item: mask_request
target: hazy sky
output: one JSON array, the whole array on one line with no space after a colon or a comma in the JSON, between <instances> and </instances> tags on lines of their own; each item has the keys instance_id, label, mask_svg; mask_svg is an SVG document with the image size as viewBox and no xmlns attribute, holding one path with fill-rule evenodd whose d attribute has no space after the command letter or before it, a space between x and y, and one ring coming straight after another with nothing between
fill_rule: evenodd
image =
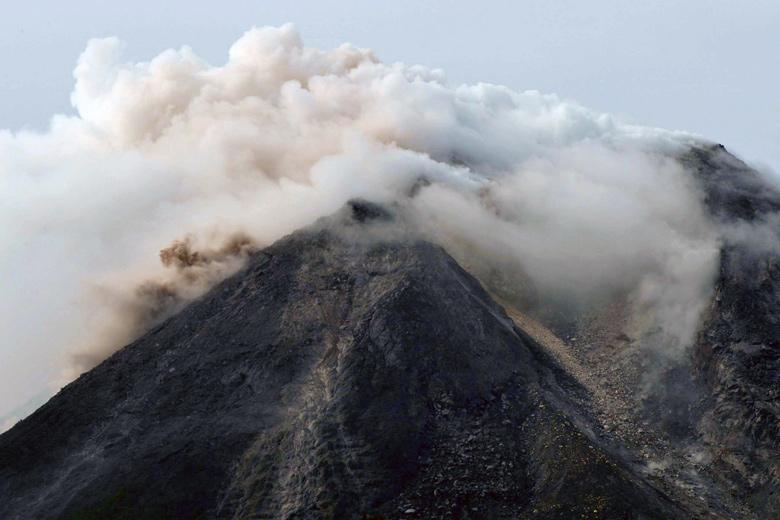
<instances>
[{"instance_id":1,"label":"hazy sky","mask_svg":"<svg viewBox=\"0 0 780 520\"><path fill-rule=\"evenodd\" d=\"M345 41L374 49L383 61L401 61L443 68L452 81L502 83L521 90L534 89L573 98L590 107L624 116L638 123L692 131L721 142L745 158L780 170L780 0L646 0L638 3L621 0L528 0L465 2L420 0L395 0L391 2L223 0L219 2L136 0L131 2L31 0L6 4L0 22L0 61L6 69L0 77L0 128L43 128L54 112L73 112L69 102L74 63L89 37L115 35L127 42L126 57L144 61L166 48L188 45L213 64L223 63L229 45L251 26L295 22L308 45L330 47Z\"/></svg>"}]
</instances>

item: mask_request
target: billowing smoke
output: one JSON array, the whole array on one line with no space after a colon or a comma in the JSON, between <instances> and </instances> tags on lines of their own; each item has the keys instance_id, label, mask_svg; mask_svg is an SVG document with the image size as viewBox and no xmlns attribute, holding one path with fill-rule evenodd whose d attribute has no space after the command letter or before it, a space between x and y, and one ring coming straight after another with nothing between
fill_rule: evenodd
<instances>
[{"instance_id":1,"label":"billowing smoke","mask_svg":"<svg viewBox=\"0 0 780 520\"><path fill-rule=\"evenodd\" d=\"M251 238L241 233L227 237L212 237L201 249L197 249L196 238L188 236L161 250L159 256L161 264L169 270L152 279L144 279L137 272L91 285L84 305L92 310L88 330L88 338L79 343L78 350L72 357L72 364L67 367L61 378L64 382L93 367L118 348L128 343L150 327L170 316L186 304L241 267L246 256L255 249ZM226 240L216 249L211 247L222 240Z\"/></svg>"},{"instance_id":2,"label":"billowing smoke","mask_svg":"<svg viewBox=\"0 0 780 520\"><path fill-rule=\"evenodd\" d=\"M506 275L492 289L518 293L541 304L578 307L619 294L626 295L637 310L635 327L663 335L662 347L678 353L691 339L710 290L718 253L718 234L706 218L695 182L672 157L694 139L684 134L631 126L558 97L487 84L450 85L440 70L380 62L370 51L347 45L324 51L304 46L294 27L251 29L232 46L225 65L209 66L188 48L166 51L147 63L124 63L117 39L90 40L76 67L72 101L78 116L54 116L47 132L0 132L0 264L7 277L0 286L0 317L4 341L0 371L0 416L66 372L71 378L240 266L243 255L336 210L353 197L396 203L416 221L418 228L490 280L492 270Z\"/></svg>"}]
</instances>

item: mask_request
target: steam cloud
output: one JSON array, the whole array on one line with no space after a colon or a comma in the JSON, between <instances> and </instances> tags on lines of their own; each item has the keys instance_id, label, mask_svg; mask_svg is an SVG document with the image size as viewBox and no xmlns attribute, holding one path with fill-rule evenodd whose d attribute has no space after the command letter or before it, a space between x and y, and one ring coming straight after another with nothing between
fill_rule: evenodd
<instances>
[{"instance_id":1,"label":"steam cloud","mask_svg":"<svg viewBox=\"0 0 780 520\"><path fill-rule=\"evenodd\" d=\"M112 38L90 41L76 66L72 102L79 116L55 116L47 133L0 132L0 265L7 278L0 287L0 323L5 341L0 373L0 416L55 380L61 383L132 339L151 323L240 267L242 255L336 210L353 197L399 204L416 221L422 233L443 244L460 259L486 273L491 269L518 275L507 282L534 288L525 294L576 307L620 293L629 295L641 318L635 326L662 333L662 347L677 356L692 337L710 291L718 254L718 232L706 217L695 182L672 157L694 138L685 134L628 125L554 96L486 84L450 86L441 70L380 62L370 51L346 45L327 51L305 47L293 26L249 30L231 47L227 64L211 67L187 48L166 51L147 63L122 63L120 42Z\"/></svg>"}]
</instances>

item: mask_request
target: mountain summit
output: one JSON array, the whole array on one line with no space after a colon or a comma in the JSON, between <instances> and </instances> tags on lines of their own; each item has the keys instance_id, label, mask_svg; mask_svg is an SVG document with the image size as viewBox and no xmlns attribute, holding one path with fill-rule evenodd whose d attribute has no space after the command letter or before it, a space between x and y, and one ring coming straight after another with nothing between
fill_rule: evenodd
<instances>
[{"instance_id":1,"label":"mountain summit","mask_svg":"<svg viewBox=\"0 0 780 520\"><path fill-rule=\"evenodd\" d=\"M490 295L500 290L487 279L477 280L442 248L409 231L393 208L355 200L338 212L251 255L245 267L72 383L32 415L0 437L0 519L397 518L769 518L778 513L778 395L778 253L771 248L748 254L737 237L724 244L715 294L690 356L661 370L656 391L637 393L646 361L636 340L613 328L620 305L593 309L588 319L544 324L543 316L502 295L501 305ZM780 208L780 196L721 148L700 147L680 158L702 183L712 217L734 223L764 221Z\"/></svg>"}]
</instances>

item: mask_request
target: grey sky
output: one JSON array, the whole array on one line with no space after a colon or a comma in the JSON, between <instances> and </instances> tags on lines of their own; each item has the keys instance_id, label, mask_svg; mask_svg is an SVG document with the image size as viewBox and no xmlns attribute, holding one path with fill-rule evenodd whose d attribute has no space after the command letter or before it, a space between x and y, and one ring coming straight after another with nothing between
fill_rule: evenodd
<instances>
[{"instance_id":1,"label":"grey sky","mask_svg":"<svg viewBox=\"0 0 780 520\"><path fill-rule=\"evenodd\" d=\"M692 131L721 142L748 159L780 170L780 73L780 3L776 0L646 0L638 3L621 0L532 0L461 2L425 0L395 0L391 2L224 0L220 2L137 0L132 2L32 0L7 4L0 22L0 60L6 69L0 80L0 128L42 128L52 113L73 111L68 103L74 62L89 37L115 35L127 42L127 58L145 61L165 48L186 44L215 65L224 61L228 46L250 26L295 22L307 44L329 47L345 41L374 49L382 59L442 67L453 81L502 83L518 89L535 89L573 98L590 107L621 115L639 123Z\"/></svg>"}]
</instances>

